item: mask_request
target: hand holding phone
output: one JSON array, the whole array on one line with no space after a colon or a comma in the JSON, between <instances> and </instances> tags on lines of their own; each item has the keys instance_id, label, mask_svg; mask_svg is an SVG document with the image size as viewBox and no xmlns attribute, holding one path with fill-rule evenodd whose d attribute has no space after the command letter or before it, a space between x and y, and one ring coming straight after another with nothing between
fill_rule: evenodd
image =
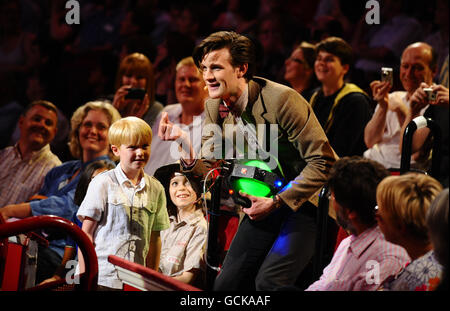
<instances>
[{"instance_id":1,"label":"hand holding phone","mask_svg":"<svg viewBox=\"0 0 450 311\"><path fill-rule=\"evenodd\" d=\"M124 98L125 99L143 100L145 96L146 92L146 90L141 88L129 88L127 93Z\"/></svg>"}]
</instances>

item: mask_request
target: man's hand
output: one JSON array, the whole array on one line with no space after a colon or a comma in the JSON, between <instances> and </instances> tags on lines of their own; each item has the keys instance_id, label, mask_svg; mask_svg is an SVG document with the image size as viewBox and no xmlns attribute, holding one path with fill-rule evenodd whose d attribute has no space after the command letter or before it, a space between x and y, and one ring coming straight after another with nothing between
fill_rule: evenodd
<instances>
[{"instance_id":1,"label":"man's hand","mask_svg":"<svg viewBox=\"0 0 450 311\"><path fill-rule=\"evenodd\" d=\"M373 98L376 102L377 101L381 108L388 109L388 104L389 98L388 96L392 86L391 86L389 82L382 82L377 80L370 82L371 91L372 89Z\"/></svg>"},{"instance_id":2,"label":"man's hand","mask_svg":"<svg viewBox=\"0 0 450 311\"><path fill-rule=\"evenodd\" d=\"M252 203L251 208L243 208L242 211L248 215L251 220L261 220L268 216L271 212L277 208L273 199L264 197L257 197L244 193L240 191L239 194L244 197L248 198Z\"/></svg>"},{"instance_id":3,"label":"man's hand","mask_svg":"<svg viewBox=\"0 0 450 311\"><path fill-rule=\"evenodd\" d=\"M411 119L412 119L420 115L420 111L426 106L431 103L428 101L428 97L424 90L424 88L428 88L429 87L426 83L422 82L418 88L417 88L413 94L410 99L410 111Z\"/></svg>"},{"instance_id":4,"label":"man's hand","mask_svg":"<svg viewBox=\"0 0 450 311\"><path fill-rule=\"evenodd\" d=\"M176 125L169 120L167 112L162 112L161 119L158 128L158 135L162 141L177 141L179 145L180 150L182 154L181 158L185 160L189 163L191 159L195 159L195 154L190 140L190 136L188 132L183 131L180 127Z\"/></svg>"},{"instance_id":5,"label":"man's hand","mask_svg":"<svg viewBox=\"0 0 450 311\"><path fill-rule=\"evenodd\" d=\"M168 113L167 112L163 112L161 116L161 118L158 129L158 136L159 136L161 140L168 141L172 141L176 140L180 138L185 138L187 135L181 128L170 121L168 117Z\"/></svg>"},{"instance_id":6,"label":"man's hand","mask_svg":"<svg viewBox=\"0 0 450 311\"><path fill-rule=\"evenodd\" d=\"M449 89L445 87L442 85L434 85L432 86L433 92L437 93L436 94L436 99L432 104L440 106L444 106L448 107L449 105Z\"/></svg>"}]
</instances>

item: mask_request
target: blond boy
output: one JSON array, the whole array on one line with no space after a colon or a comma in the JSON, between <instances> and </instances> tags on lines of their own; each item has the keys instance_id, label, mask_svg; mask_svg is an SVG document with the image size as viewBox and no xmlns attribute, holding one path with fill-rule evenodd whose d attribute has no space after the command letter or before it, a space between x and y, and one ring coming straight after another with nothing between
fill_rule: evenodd
<instances>
[{"instance_id":1,"label":"blond boy","mask_svg":"<svg viewBox=\"0 0 450 311\"><path fill-rule=\"evenodd\" d=\"M82 230L89 236L95 247L98 259L99 271L98 283L100 288L122 289L122 283L119 279L114 265L108 262L108 255L114 255L141 264L153 269L158 270L161 246L160 231L169 227L169 220L166 208L166 200L163 186L154 178L145 174L143 169L149 159L152 134L150 126L140 118L134 117L127 117L113 123L109 130L109 138L114 155L120 158L120 162L115 169L103 173L95 177L91 182L77 215L82 222ZM79 271L84 272L84 261L79 251Z\"/></svg>"}]
</instances>

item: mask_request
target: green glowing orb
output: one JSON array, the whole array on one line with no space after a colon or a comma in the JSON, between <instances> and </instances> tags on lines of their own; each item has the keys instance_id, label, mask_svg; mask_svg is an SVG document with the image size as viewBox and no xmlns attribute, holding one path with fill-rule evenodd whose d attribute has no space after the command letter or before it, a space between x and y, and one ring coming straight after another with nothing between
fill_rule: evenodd
<instances>
[{"instance_id":1,"label":"green glowing orb","mask_svg":"<svg viewBox=\"0 0 450 311\"><path fill-rule=\"evenodd\" d=\"M241 191L248 194L258 197L267 197L271 192L270 187L265 183L254 179L246 178L240 178L233 181L233 188L237 191ZM251 160L243 164L244 165L256 167L267 171L272 172L267 164L264 162L256 160Z\"/></svg>"}]
</instances>

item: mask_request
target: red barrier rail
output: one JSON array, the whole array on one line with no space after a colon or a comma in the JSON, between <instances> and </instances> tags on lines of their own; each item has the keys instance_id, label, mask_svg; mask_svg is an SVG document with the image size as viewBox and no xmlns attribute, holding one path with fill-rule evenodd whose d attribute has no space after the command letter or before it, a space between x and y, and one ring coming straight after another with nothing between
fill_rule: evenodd
<instances>
[{"instance_id":1,"label":"red barrier rail","mask_svg":"<svg viewBox=\"0 0 450 311\"><path fill-rule=\"evenodd\" d=\"M108 256L108 261L114 265L115 265L118 270L119 276L123 283L142 290L161 291L199 291L201 290L188 284L183 283L168 276L162 274L154 270L138 264L134 263L113 255Z\"/></svg>"},{"instance_id":2,"label":"red barrier rail","mask_svg":"<svg viewBox=\"0 0 450 311\"><path fill-rule=\"evenodd\" d=\"M98 275L98 262L94 247L86 234L75 224L61 217L49 215L50 216L35 216L12 222L4 223L0 223L0 240L13 236L44 228L54 228L61 229L67 232L77 244L81 251L85 259L86 269L85 273L80 276L80 285L79 289L84 290L96 290Z\"/></svg>"}]
</instances>

